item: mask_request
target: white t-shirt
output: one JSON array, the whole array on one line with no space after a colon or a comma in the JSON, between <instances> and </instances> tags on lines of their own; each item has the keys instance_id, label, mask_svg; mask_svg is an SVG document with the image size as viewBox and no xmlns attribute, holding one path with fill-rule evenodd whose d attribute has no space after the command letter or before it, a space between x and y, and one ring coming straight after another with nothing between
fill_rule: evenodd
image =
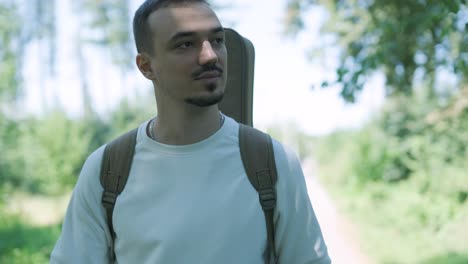
<instances>
[{"instance_id":1,"label":"white t-shirt","mask_svg":"<svg viewBox=\"0 0 468 264\"><path fill-rule=\"evenodd\" d=\"M258 194L249 181L242 164L238 142L238 125L233 119L226 117L224 124L215 134L198 143L181 146L165 145L152 140L146 134L147 121L139 126L134 158L126 187L117 199L113 215L114 229L117 235L115 242L115 252L118 263L171 263L237 264L241 263L264 264L263 254L267 245L267 239L265 219L259 200ZM279 262L285 264L330 263L325 244L315 215L310 203L300 163L293 153L284 149L280 143L274 140L274 152L278 173L276 210L274 216L276 245ZM103 188L100 183L100 168L104 145L90 155L84 165L70 201L64 221L61 235L51 255L51 263L108 263L111 238L108 230L105 211L101 204Z\"/></svg>"}]
</instances>

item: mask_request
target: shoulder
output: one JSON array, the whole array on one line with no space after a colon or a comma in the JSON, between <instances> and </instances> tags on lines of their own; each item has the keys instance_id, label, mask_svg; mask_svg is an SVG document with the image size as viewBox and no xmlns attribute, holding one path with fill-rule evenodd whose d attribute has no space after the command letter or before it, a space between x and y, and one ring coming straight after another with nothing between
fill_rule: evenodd
<instances>
[{"instance_id":1,"label":"shoulder","mask_svg":"<svg viewBox=\"0 0 468 264\"><path fill-rule=\"evenodd\" d=\"M81 170L77 183L75 187L75 192L84 193L89 194L89 192L98 192L102 191L99 178L100 176L101 165L104 151L106 145L102 145L97 149L90 154L84 163Z\"/></svg>"},{"instance_id":2,"label":"shoulder","mask_svg":"<svg viewBox=\"0 0 468 264\"><path fill-rule=\"evenodd\" d=\"M89 171L90 170L95 171L96 169L100 169L101 164L104 151L105 148L107 144L101 146L92 152L87 158L83 166L83 170Z\"/></svg>"},{"instance_id":3,"label":"shoulder","mask_svg":"<svg viewBox=\"0 0 468 264\"><path fill-rule=\"evenodd\" d=\"M272 139L278 178L276 187L278 194L278 199L284 201L282 202L290 203L300 197L303 199L308 200L307 188L302 168L301 162L294 150L278 141Z\"/></svg>"},{"instance_id":4,"label":"shoulder","mask_svg":"<svg viewBox=\"0 0 468 264\"><path fill-rule=\"evenodd\" d=\"M289 174L301 170L301 164L299 159L297 155L293 149L283 144L277 140L272 138L273 148L274 153L275 157L275 161L277 166L278 174L280 172Z\"/></svg>"},{"instance_id":5,"label":"shoulder","mask_svg":"<svg viewBox=\"0 0 468 264\"><path fill-rule=\"evenodd\" d=\"M131 130L117 136L106 144L102 145L91 153L87 158L82 167L78 180L76 187L77 191L84 192L88 194L91 191L100 193L103 189L100 182L100 176L102 163L106 147L120 139L134 132L135 128ZM139 125L138 130L138 137L141 137L142 129L144 133L144 125L147 121Z\"/></svg>"}]
</instances>

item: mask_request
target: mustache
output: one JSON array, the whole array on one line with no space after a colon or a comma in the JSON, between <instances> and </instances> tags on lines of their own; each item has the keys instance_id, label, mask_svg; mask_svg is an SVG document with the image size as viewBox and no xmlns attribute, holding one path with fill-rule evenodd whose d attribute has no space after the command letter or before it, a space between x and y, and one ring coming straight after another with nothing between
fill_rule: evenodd
<instances>
[{"instance_id":1,"label":"mustache","mask_svg":"<svg viewBox=\"0 0 468 264\"><path fill-rule=\"evenodd\" d=\"M192 78L196 79L197 78L201 75L206 72L215 71L216 71L220 74L222 74L224 72L223 69L218 66L213 64L214 65L206 65L192 73Z\"/></svg>"}]
</instances>

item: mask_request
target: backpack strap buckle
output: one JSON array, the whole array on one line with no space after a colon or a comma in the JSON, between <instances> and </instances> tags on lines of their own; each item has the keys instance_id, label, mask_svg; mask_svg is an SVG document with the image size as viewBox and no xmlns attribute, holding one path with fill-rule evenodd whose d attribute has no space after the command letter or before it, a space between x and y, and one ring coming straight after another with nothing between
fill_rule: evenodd
<instances>
[{"instance_id":1,"label":"backpack strap buckle","mask_svg":"<svg viewBox=\"0 0 468 264\"><path fill-rule=\"evenodd\" d=\"M114 206L116 202L117 196L118 194L112 191L107 191L109 190L105 191L104 190L102 197L102 203L105 208L109 208Z\"/></svg>"},{"instance_id":2,"label":"backpack strap buckle","mask_svg":"<svg viewBox=\"0 0 468 264\"><path fill-rule=\"evenodd\" d=\"M258 184L259 189L258 190L260 202L264 210L272 210L275 208L276 202L276 192L274 188L275 183L274 182L271 176L270 169L263 169L256 172L256 173Z\"/></svg>"},{"instance_id":3,"label":"backpack strap buckle","mask_svg":"<svg viewBox=\"0 0 468 264\"><path fill-rule=\"evenodd\" d=\"M271 187L272 188L268 188L260 190L259 191L260 202L262 206L265 210L272 210L275 208L276 202L276 194L275 190Z\"/></svg>"}]
</instances>

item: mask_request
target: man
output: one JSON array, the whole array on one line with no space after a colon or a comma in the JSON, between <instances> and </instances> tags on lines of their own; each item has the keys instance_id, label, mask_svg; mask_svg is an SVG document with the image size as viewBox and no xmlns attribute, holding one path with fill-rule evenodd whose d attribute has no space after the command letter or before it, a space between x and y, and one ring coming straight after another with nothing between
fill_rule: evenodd
<instances>
[{"instance_id":1,"label":"man","mask_svg":"<svg viewBox=\"0 0 468 264\"><path fill-rule=\"evenodd\" d=\"M223 97L227 73L226 64L227 51L224 42L224 30L215 13L205 1L146 0L138 9L134 18L134 33L138 54L135 61L142 74L153 82L158 112L157 117L143 123L139 126L134 157L129 177L124 191L118 196L113 215L113 226L117 235L114 245L115 259L120 263L264 263L264 253L267 246L265 221L256 190L250 184L242 163L239 149L238 124L232 119L220 113L217 104ZM274 141L275 159L278 173L276 210L274 215L276 248L280 263L330 263L320 229L308 197L303 174L298 160L295 155L284 149L280 143ZM51 255L51 263L108 263L113 253L110 249L112 241L107 224L105 211L101 204L102 188L99 177L104 146L89 156L83 167L68 208L61 235Z\"/></svg>"}]
</instances>

